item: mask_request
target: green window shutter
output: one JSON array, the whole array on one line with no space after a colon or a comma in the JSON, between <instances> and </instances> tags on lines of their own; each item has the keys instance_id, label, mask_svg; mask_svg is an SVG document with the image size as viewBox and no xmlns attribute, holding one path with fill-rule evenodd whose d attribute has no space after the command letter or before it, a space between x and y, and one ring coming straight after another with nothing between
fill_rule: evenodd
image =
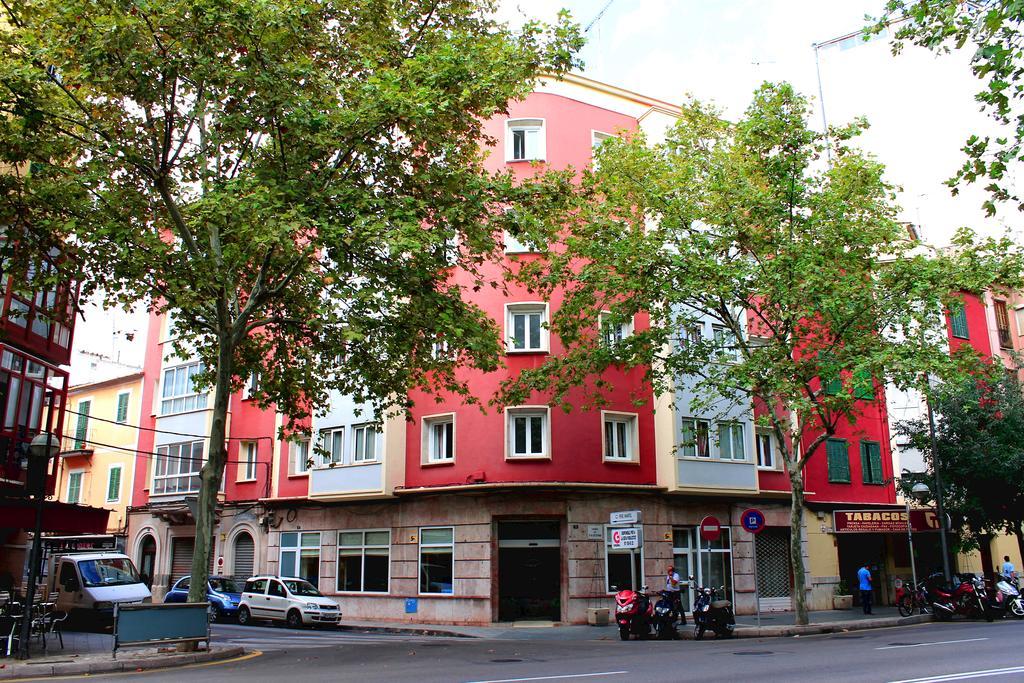
<instances>
[{"instance_id":1,"label":"green window shutter","mask_svg":"<svg viewBox=\"0 0 1024 683\"><path fill-rule=\"evenodd\" d=\"M111 502L119 500L120 495L121 473L121 467L115 467L110 470L108 484L107 501Z\"/></svg>"},{"instance_id":2,"label":"green window shutter","mask_svg":"<svg viewBox=\"0 0 1024 683\"><path fill-rule=\"evenodd\" d=\"M840 439L829 439L826 443L826 450L828 465L828 478L830 482L843 483L850 483L850 478L849 459L847 441Z\"/></svg>"},{"instance_id":3,"label":"green window shutter","mask_svg":"<svg viewBox=\"0 0 1024 683\"><path fill-rule=\"evenodd\" d=\"M78 417L75 434L75 440L74 449L83 449L86 443L88 420L91 405L91 401L81 401L77 406Z\"/></svg>"},{"instance_id":4,"label":"green window shutter","mask_svg":"<svg viewBox=\"0 0 1024 683\"><path fill-rule=\"evenodd\" d=\"M827 395L837 395L842 391L843 385L841 377L837 377L833 379L822 378L822 383L823 393Z\"/></svg>"},{"instance_id":5,"label":"green window shutter","mask_svg":"<svg viewBox=\"0 0 1024 683\"><path fill-rule=\"evenodd\" d=\"M950 306L950 324L953 337L965 339L969 338L969 334L965 309L963 302Z\"/></svg>"},{"instance_id":6,"label":"green window shutter","mask_svg":"<svg viewBox=\"0 0 1024 683\"><path fill-rule=\"evenodd\" d=\"M129 394L127 393L122 393L118 395L115 421L119 423L123 423L127 422Z\"/></svg>"},{"instance_id":7,"label":"green window shutter","mask_svg":"<svg viewBox=\"0 0 1024 683\"><path fill-rule=\"evenodd\" d=\"M872 376L868 370L859 370L854 373L853 379L854 393L855 398L861 400L873 400L876 398L874 381Z\"/></svg>"},{"instance_id":8,"label":"green window shutter","mask_svg":"<svg viewBox=\"0 0 1024 683\"><path fill-rule=\"evenodd\" d=\"M878 443L868 442L861 442L861 457L864 483L877 484L883 483L883 478L880 446Z\"/></svg>"}]
</instances>

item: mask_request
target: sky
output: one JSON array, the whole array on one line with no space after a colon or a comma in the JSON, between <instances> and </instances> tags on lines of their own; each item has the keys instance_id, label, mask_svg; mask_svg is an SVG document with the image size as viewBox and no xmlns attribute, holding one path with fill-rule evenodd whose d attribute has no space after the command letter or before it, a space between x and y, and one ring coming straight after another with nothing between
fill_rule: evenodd
<instances>
[{"instance_id":1,"label":"sky","mask_svg":"<svg viewBox=\"0 0 1024 683\"><path fill-rule=\"evenodd\" d=\"M885 0L610 0L503 0L498 16L514 26L533 18L551 22L563 7L587 30L588 42L581 54L585 76L678 104L688 97L716 103L728 118L740 118L757 86L764 81L788 81L815 101L814 126L821 127L821 100L813 46L856 31L865 26L865 15L879 15ZM886 164L888 181L902 188L898 196L903 219L917 225L923 239L937 246L945 245L957 227L968 226L983 234L998 235L1007 231L1024 244L1019 213L1007 209L988 219L980 207L985 195L978 187L966 187L955 199L943 182L957 170L962 158L960 148L970 132L992 130L973 98L980 85L969 72L969 53L940 56L909 45L900 56L893 56L886 39L819 49L820 83L828 122L836 126L863 114L872 125L858 143ZM125 372L124 368L97 362L96 354L118 358L124 363L141 365L145 339L145 314L108 313L88 305L76 330L72 380L75 384Z\"/></svg>"}]
</instances>

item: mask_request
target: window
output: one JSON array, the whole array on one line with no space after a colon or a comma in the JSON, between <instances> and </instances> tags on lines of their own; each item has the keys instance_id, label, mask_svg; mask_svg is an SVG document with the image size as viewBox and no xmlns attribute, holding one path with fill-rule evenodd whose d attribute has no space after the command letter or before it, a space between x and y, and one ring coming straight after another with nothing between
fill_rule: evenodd
<instances>
[{"instance_id":1,"label":"window","mask_svg":"<svg viewBox=\"0 0 1024 683\"><path fill-rule=\"evenodd\" d=\"M521 241L516 237L512 235L509 231L505 230L503 234L504 253L533 253L538 251L535 245L525 241Z\"/></svg>"},{"instance_id":2,"label":"window","mask_svg":"<svg viewBox=\"0 0 1024 683\"><path fill-rule=\"evenodd\" d=\"M280 536L280 558L279 575L283 577L298 578L304 579L318 588L319 586L320 532L283 532Z\"/></svg>"},{"instance_id":3,"label":"window","mask_svg":"<svg viewBox=\"0 0 1024 683\"><path fill-rule=\"evenodd\" d=\"M863 478L863 482L867 484L884 484L884 477L882 469L882 464L880 444L876 442L861 441L861 457Z\"/></svg>"},{"instance_id":4,"label":"window","mask_svg":"<svg viewBox=\"0 0 1024 683\"><path fill-rule=\"evenodd\" d=\"M775 437L773 432L769 429L757 428L755 434L755 440L757 460L757 466L760 468L775 468Z\"/></svg>"},{"instance_id":5,"label":"window","mask_svg":"<svg viewBox=\"0 0 1024 683\"><path fill-rule=\"evenodd\" d=\"M454 527L420 528L419 575L419 592L423 594L453 594L454 552Z\"/></svg>"},{"instance_id":6,"label":"window","mask_svg":"<svg viewBox=\"0 0 1024 683\"><path fill-rule=\"evenodd\" d=\"M673 565L682 578L692 574L698 586L710 585L715 587L724 586L724 593L721 599L732 599L732 577L731 528L723 526L718 540L710 542L699 538L698 529L694 527L674 528L672 532L673 542ZM692 609L693 588L685 589L682 597L684 606L688 611Z\"/></svg>"},{"instance_id":7,"label":"window","mask_svg":"<svg viewBox=\"0 0 1024 683\"><path fill-rule=\"evenodd\" d=\"M736 337L731 330L723 326L713 325L712 327L715 344L719 351L719 357L722 362L738 362L740 358L738 343Z\"/></svg>"},{"instance_id":8,"label":"window","mask_svg":"<svg viewBox=\"0 0 1024 683\"><path fill-rule=\"evenodd\" d=\"M1015 309L1015 316L1016 324L1018 332L1018 336L1024 336L1024 305Z\"/></svg>"},{"instance_id":9,"label":"window","mask_svg":"<svg viewBox=\"0 0 1024 683\"><path fill-rule=\"evenodd\" d=\"M423 451L426 463L453 462L455 457L454 424L454 414L423 418Z\"/></svg>"},{"instance_id":10,"label":"window","mask_svg":"<svg viewBox=\"0 0 1024 683\"><path fill-rule=\"evenodd\" d=\"M691 325L693 326L684 327L681 334L680 341L681 345L686 346L701 343L703 336L701 325Z\"/></svg>"},{"instance_id":11,"label":"window","mask_svg":"<svg viewBox=\"0 0 1024 683\"><path fill-rule=\"evenodd\" d=\"M603 341L607 347L612 348L618 345L625 339L632 335L634 327L632 317L628 320L622 321L616 321L612 319L612 315L607 312L603 312L600 316L600 327Z\"/></svg>"},{"instance_id":12,"label":"window","mask_svg":"<svg viewBox=\"0 0 1024 683\"><path fill-rule=\"evenodd\" d=\"M193 363L164 370L161 398L161 415L184 412L205 408L207 404L207 394L197 392L194 386L195 376L204 370L201 363Z\"/></svg>"},{"instance_id":13,"label":"window","mask_svg":"<svg viewBox=\"0 0 1024 683\"><path fill-rule=\"evenodd\" d=\"M643 568L643 533L640 525L626 527L620 526L605 526L605 557L606 591L610 593L625 589L640 590L645 583ZM612 534L616 529L631 528L638 529L642 547L634 548L612 548Z\"/></svg>"},{"instance_id":14,"label":"window","mask_svg":"<svg viewBox=\"0 0 1024 683\"><path fill-rule=\"evenodd\" d=\"M719 456L722 459L739 460L746 460L745 449L743 424L734 422L720 422L718 425L718 442Z\"/></svg>"},{"instance_id":15,"label":"window","mask_svg":"<svg viewBox=\"0 0 1024 683\"><path fill-rule=\"evenodd\" d=\"M1011 349L1012 345L1007 307L1005 301L998 300L994 300L993 304L1000 347Z\"/></svg>"},{"instance_id":16,"label":"window","mask_svg":"<svg viewBox=\"0 0 1024 683\"><path fill-rule=\"evenodd\" d=\"M861 369L854 372L852 377L854 398L861 400L873 401L876 397L874 380L870 371Z\"/></svg>"},{"instance_id":17,"label":"window","mask_svg":"<svg viewBox=\"0 0 1024 683\"><path fill-rule=\"evenodd\" d=\"M390 543L390 530L369 530L367 531L340 531L338 537L338 558L337 591L342 592L366 592L387 593L389 589Z\"/></svg>"},{"instance_id":18,"label":"window","mask_svg":"<svg viewBox=\"0 0 1024 683\"><path fill-rule=\"evenodd\" d=\"M74 449L82 449L86 447L88 432L88 420L91 407L91 401L83 400L78 403L77 410L77 419L75 432Z\"/></svg>"},{"instance_id":19,"label":"window","mask_svg":"<svg viewBox=\"0 0 1024 683\"><path fill-rule=\"evenodd\" d=\"M682 427L680 437L679 452L681 457L710 457L709 421L699 420L685 417L682 421Z\"/></svg>"},{"instance_id":20,"label":"window","mask_svg":"<svg viewBox=\"0 0 1024 683\"><path fill-rule=\"evenodd\" d=\"M244 481L251 481L256 479L256 471L257 455L258 451L256 442L242 442L239 451L241 456L239 466L239 480Z\"/></svg>"},{"instance_id":21,"label":"window","mask_svg":"<svg viewBox=\"0 0 1024 683\"><path fill-rule=\"evenodd\" d=\"M294 475L303 475L308 472L309 464L309 449L310 443L309 439L301 439L289 442L289 474Z\"/></svg>"},{"instance_id":22,"label":"window","mask_svg":"<svg viewBox=\"0 0 1024 683\"><path fill-rule=\"evenodd\" d=\"M445 340L440 340L432 343L431 350L431 358L435 360L440 360L445 361L450 360L454 360L455 354L450 350L449 343Z\"/></svg>"},{"instance_id":23,"label":"window","mask_svg":"<svg viewBox=\"0 0 1024 683\"><path fill-rule=\"evenodd\" d=\"M969 333L964 302L955 302L950 306L949 311L950 324L952 336L961 339L969 339Z\"/></svg>"},{"instance_id":24,"label":"window","mask_svg":"<svg viewBox=\"0 0 1024 683\"><path fill-rule=\"evenodd\" d=\"M508 435L508 457L512 458L523 457L549 457L548 440L548 413L547 408L516 408L508 410L508 419L507 423Z\"/></svg>"},{"instance_id":25,"label":"window","mask_svg":"<svg viewBox=\"0 0 1024 683\"><path fill-rule=\"evenodd\" d=\"M592 133L592 150L596 152L604 142L617 136L607 133L594 130Z\"/></svg>"},{"instance_id":26,"label":"window","mask_svg":"<svg viewBox=\"0 0 1024 683\"><path fill-rule=\"evenodd\" d=\"M75 472L70 472L68 477L67 498L68 503L76 504L80 502L82 493L82 484L84 472L79 471Z\"/></svg>"},{"instance_id":27,"label":"window","mask_svg":"<svg viewBox=\"0 0 1024 683\"><path fill-rule=\"evenodd\" d=\"M352 435L353 449L352 462L371 462L377 460L377 443L379 433L374 425L370 424L363 424L352 427Z\"/></svg>"},{"instance_id":28,"label":"window","mask_svg":"<svg viewBox=\"0 0 1024 683\"><path fill-rule=\"evenodd\" d=\"M204 453L204 441L191 442L157 446L157 457L154 467L152 495L198 492L200 482L199 473L202 466Z\"/></svg>"},{"instance_id":29,"label":"window","mask_svg":"<svg viewBox=\"0 0 1024 683\"><path fill-rule=\"evenodd\" d=\"M828 475L829 482L838 483L850 483L850 475L849 460L847 442L842 439L828 439L826 442L826 448Z\"/></svg>"},{"instance_id":30,"label":"window","mask_svg":"<svg viewBox=\"0 0 1024 683\"><path fill-rule=\"evenodd\" d=\"M339 464L343 462L344 428L321 430L321 466L329 466L333 464Z\"/></svg>"},{"instance_id":31,"label":"window","mask_svg":"<svg viewBox=\"0 0 1024 683\"><path fill-rule=\"evenodd\" d=\"M253 372L247 379L243 389L243 399L251 399L258 391L261 377L259 372Z\"/></svg>"},{"instance_id":32,"label":"window","mask_svg":"<svg viewBox=\"0 0 1024 683\"><path fill-rule=\"evenodd\" d=\"M637 460L637 419L635 415L604 413L604 458L611 460L633 461Z\"/></svg>"},{"instance_id":33,"label":"window","mask_svg":"<svg viewBox=\"0 0 1024 683\"><path fill-rule=\"evenodd\" d=\"M548 332L545 326L547 315L547 305L542 304L513 304L507 306L507 319L506 324L507 352L531 352L548 350Z\"/></svg>"},{"instance_id":34,"label":"window","mask_svg":"<svg viewBox=\"0 0 1024 683\"><path fill-rule=\"evenodd\" d=\"M523 161L544 160L546 155L546 145L543 119L516 119L507 121L506 146L506 161Z\"/></svg>"},{"instance_id":35,"label":"window","mask_svg":"<svg viewBox=\"0 0 1024 683\"><path fill-rule=\"evenodd\" d=\"M117 396L117 401L115 417L115 422L122 424L127 422L130 392L119 392Z\"/></svg>"},{"instance_id":36,"label":"window","mask_svg":"<svg viewBox=\"0 0 1024 683\"><path fill-rule=\"evenodd\" d=\"M122 466L119 465L110 467L108 474L107 492L106 497L106 502L119 502L120 498Z\"/></svg>"}]
</instances>

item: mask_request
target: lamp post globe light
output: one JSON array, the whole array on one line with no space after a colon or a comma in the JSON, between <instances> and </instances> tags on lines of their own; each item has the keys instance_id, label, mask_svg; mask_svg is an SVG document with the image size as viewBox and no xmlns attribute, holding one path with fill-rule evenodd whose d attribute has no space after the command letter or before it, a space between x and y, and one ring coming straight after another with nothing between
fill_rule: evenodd
<instances>
[{"instance_id":1,"label":"lamp post globe light","mask_svg":"<svg viewBox=\"0 0 1024 683\"><path fill-rule=\"evenodd\" d=\"M931 490L924 482L918 482L912 486L912 496L920 503L925 503L931 498Z\"/></svg>"},{"instance_id":2,"label":"lamp post globe light","mask_svg":"<svg viewBox=\"0 0 1024 683\"><path fill-rule=\"evenodd\" d=\"M25 594L24 613L19 642L19 658L28 659L31 633L32 607L34 601L36 584L38 579L41 548L41 539L46 476L50 459L59 455L60 443L58 436L48 432L41 432L32 439L28 447L28 470L26 480L27 493L33 496L35 509L35 523L33 539L29 560L29 569Z\"/></svg>"},{"instance_id":3,"label":"lamp post globe light","mask_svg":"<svg viewBox=\"0 0 1024 683\"><path fill-rule=\"evenodd\" d=\"M910 497L904 495L906 510L906 517L909 557L909 561L912 573L912 590L916 592L918 584L914 554L911 516ZM931 495L930 488L922 482L919 482L914 484L911 490L911 496L918 502L922 504L928 501Z\"/></svg>"}]
</instances>

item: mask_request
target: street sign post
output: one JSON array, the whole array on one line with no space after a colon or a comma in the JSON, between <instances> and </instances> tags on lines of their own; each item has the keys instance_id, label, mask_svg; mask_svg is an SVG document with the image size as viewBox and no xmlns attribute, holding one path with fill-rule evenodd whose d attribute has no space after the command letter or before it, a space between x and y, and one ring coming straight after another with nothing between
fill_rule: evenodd
<instances>
[{"instance_id":1,"label":"street sign post","mask_svg":"<svg viewBox=\"0 0 1024 683\"><path fill-rule=\"evenodd\" d=\"M634 549L640 547L642 540L639 528L621 528L617 529L613 529L611 533L611 542L612 548L621 549Z\"/></svg>"},{"instance_id":2,"label":"street sign post","mask_svg":"<svg viewBox=\"0 0 1024 683\"><path fill-rule=\"evenodd\" d=\"M710 515L703 518L700 523L699 530L700 538L710 542L718 540L721 535L721 526L719 520L715 517Z\"/></svg>"},{"instance_id":3,"label":"street sign post","mask_svg":"<svg viewBox=\"0 0 1024 683\"><path fill-rule=\"evenodd\" d=\"M757 623L759 629L761 625L759 595L757 561L756 538L757 534L764 530L766 522L764 515L759 509L746 509L741 516L741 526L747 531L755 537L752 540L752 553L754 574L755 600Z\"/></svg>"}]
</instances>

